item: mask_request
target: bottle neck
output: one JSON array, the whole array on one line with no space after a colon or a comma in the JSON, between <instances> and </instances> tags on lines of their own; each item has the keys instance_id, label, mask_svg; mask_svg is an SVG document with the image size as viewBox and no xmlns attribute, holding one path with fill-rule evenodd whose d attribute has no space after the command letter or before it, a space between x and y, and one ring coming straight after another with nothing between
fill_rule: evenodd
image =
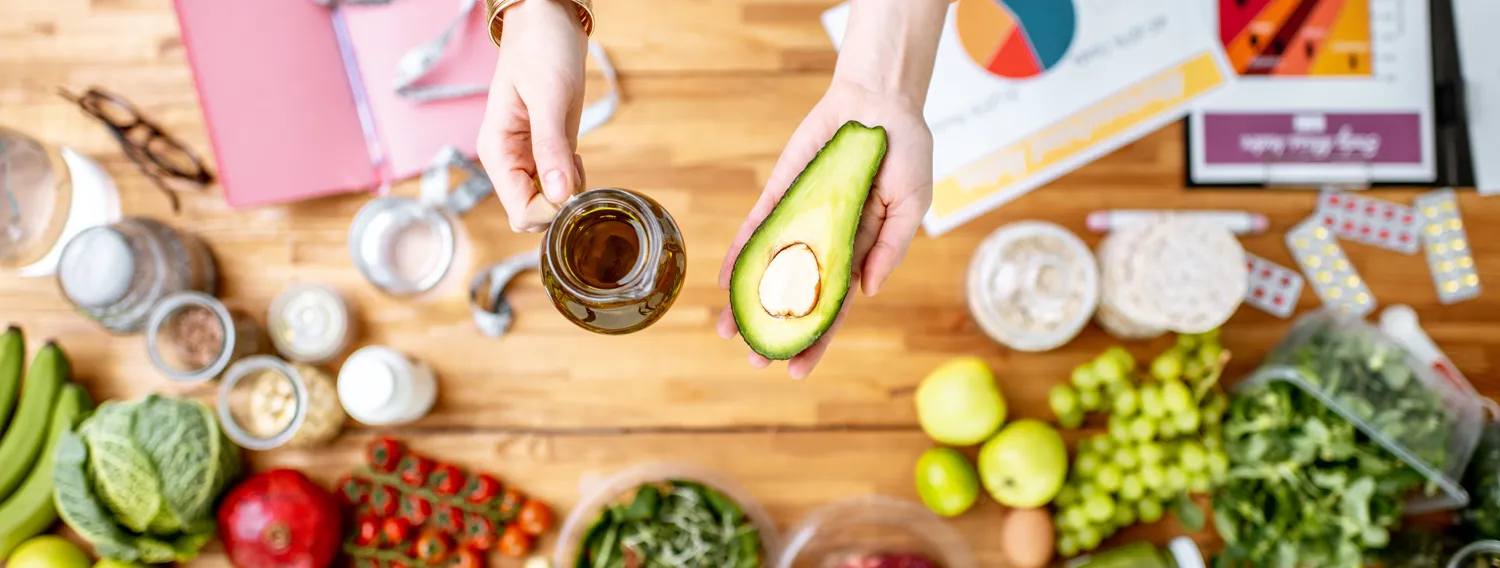
<instances>
[{"instance_id":1,"label":"bottle neck","mask_svg":"<svg viewBox=\"0 0 1500 568\"><path fill-rule=\"evenodd\" d=\"M639 300L650 296L654 291L663 252L664 236L656 215L648 202L633 192L614 188L602 188L585 192L571 199L563 205L547 232L543 265L553 276L557 285L567 294L587 303L602 304ZM634 261L627 273L612 286L605 288L592 285L579 275L568 259L571 252L567 248L576 235L576 231L583 230L580 221L601 210L612 210L634 221L628 224L636 231L637 248Z\"/></svg>"}]
</instances>

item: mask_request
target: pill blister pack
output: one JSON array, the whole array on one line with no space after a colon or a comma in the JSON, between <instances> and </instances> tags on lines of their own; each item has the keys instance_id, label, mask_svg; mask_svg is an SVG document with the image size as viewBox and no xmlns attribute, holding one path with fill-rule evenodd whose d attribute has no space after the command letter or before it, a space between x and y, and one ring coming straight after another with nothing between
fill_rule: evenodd
<instances>
[{"instance_id":1,"label":"pill blister pack","mask_svg":"<svg viewBox=\"0 0 1500 568\"><path fill-rule=\"evenodd\" d=\"M1414 202L1415 208L1423 223L1421 233L1426 258L1437 292L1439 302L1446 305L1477 297L1482 290L1474 264L1474 259L1458 207L1456 196L1451 188L1429 192L1417 197Z\"/></svg>"},{"instance_id":2,"label":"pill blister pack","mask_svg":"<svg viewBox=\"0 0 1500 568\"><path fill-rule=\"evenodd\" d=\"M1314 216L1296 225L1286 236L1286 241L1298 265L1317 295L1325 305L1363 317L1375 308L1375 300L1365 282L1354 269L1346 253L1338 243L1332 230L1324 226L1318 216Z\"/></svg>"},{"instance_id":3,"label":"pill blister pack","mask_svg":"<svg viewBox=\"0 0 1500 568\"><path fill-rule=\"evenodd\" d=\"M1295 309L1304 287L1304 278L1295 271L1250 253L1245 253L1248 276L1246 303L1256 308L1283 319L1288 318Z\"/></svg>"},{"instance_id":4,"label":"pill blister pack","mask_svg":"<svg viewBox=\"0 0 1500 568\"><path fill-rule=\"evenodd\" d=\"M1396 203L1340 191L1324 191L1319 197L1317 216L1321 225L1330 230L1339 238L1405 254L1417 254L1419 247L1421 223L1413 208Z\"/></svg>"}]
</instances>

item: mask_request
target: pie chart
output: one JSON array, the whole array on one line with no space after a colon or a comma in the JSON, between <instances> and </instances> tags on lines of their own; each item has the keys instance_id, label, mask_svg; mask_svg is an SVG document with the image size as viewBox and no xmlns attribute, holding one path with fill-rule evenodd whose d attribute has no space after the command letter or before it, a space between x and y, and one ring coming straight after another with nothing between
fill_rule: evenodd
<instances>
[{"instance_id":1,"label":"pie chart","mask_svg":"<svg viewBox=\"0 0 1500 568\"><path fill-rule=\"evenodd\" d=\"M964 50L976 64L995 76L1017 79L1034 77L1050 69L1062 60L1072 43L1076 28L1076 10L1072 0L959 0L956 12L956 31Z\"/></svg>"}]
</instances>

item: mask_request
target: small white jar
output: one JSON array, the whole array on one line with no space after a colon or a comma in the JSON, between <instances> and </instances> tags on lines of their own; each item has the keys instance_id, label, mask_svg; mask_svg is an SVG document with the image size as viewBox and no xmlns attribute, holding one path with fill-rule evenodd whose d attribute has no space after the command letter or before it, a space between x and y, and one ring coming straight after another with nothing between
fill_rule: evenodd
<instances>
[{"instance_id":1,"label":"small white jar","mask_svg":"<svg viewBox=\"0 0 1500 568\"><path fill-rule=\"evenodd\" d=\"M346 412L357 421L369 425L394 425L412 422L426 415L435 402L437 387L433 370L424 362L417 361L392 349L381 346L365 346L349 356L339 372L337 389L340 401Z\"/></svg>"}]
</instances>

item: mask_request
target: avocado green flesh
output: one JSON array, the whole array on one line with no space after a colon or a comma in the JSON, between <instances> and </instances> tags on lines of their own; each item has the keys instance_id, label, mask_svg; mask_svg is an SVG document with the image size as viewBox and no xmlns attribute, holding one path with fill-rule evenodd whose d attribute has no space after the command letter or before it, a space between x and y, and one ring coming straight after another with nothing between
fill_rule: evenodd
<instances>
[{"instance_id":1,"label":"avocado green flesh","mask_svg":"<svg viewBox=\"0 0 1500 568\"><path fill-rule=\"evenodd\" d=\"M825 333L837 317L850 287L854 241L863 209L888 145L884 127L867 127L852 120L841 127L802 172L748 240L736 260L731 279L730 303L740 333L752 350L769 359L786 360L809 347ZM804 316L779 318L767 313L760 299L759 285L768 265L778 252L798 242L806 244L817 258L820 290L812 310Z\"/></svg>"}]
</instances>

